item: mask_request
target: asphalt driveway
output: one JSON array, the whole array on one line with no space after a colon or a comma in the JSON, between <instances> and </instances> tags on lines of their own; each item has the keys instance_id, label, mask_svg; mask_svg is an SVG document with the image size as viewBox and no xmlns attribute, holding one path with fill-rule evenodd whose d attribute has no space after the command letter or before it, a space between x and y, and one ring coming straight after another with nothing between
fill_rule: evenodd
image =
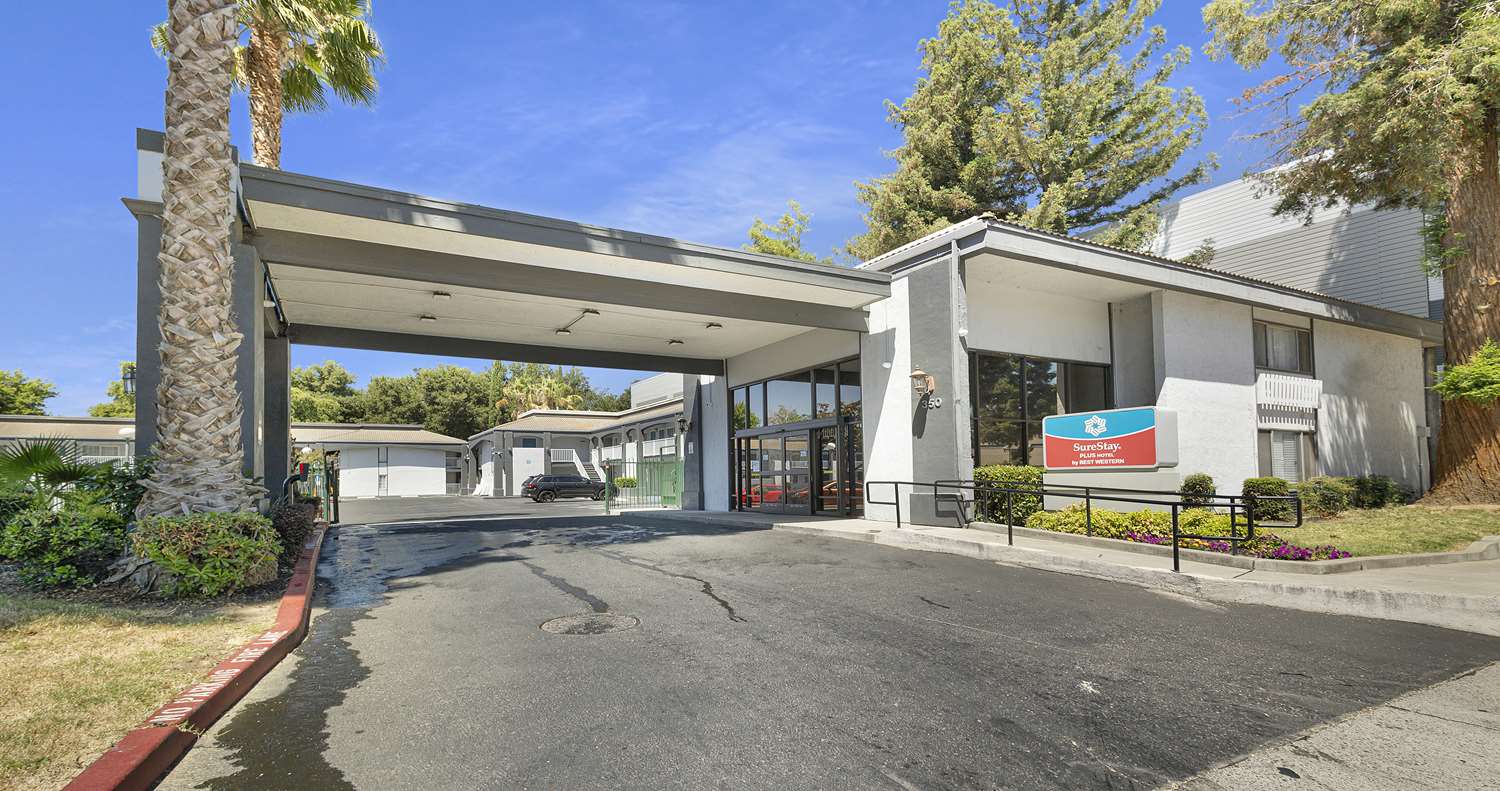
<instances>
[{"instance_id":1,"label":"asphalt driveway","mask_svg":"<svg viewBox=\"0 0 1500 791\"><path fill-rule=\"evenodd\" d=\"M307 641L201 741L162 787L224 789L452 789L1148 788L1190 775L1318 723L1500 659L1500 639L1399 623L1187 600L1107 582L1002 566L969 559L761 530L736 531L679 520L594 515L343 528L329 535L320 569L319 610Z\"/></svg>"}]
</instances>

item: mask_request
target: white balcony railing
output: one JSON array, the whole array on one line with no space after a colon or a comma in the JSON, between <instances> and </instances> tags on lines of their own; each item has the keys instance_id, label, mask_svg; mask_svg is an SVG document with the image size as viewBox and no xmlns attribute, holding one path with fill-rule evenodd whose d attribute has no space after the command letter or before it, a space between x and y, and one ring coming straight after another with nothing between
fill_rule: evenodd
<instances>
[{"instance_id":1,"label":"white balcony railing","mask_svg":"<svg viewBox=\"0 0 1500 791\"><path fill-rule=\"evenodd\" d=\"M576 463L578 459L578 455L575 449L552 449L550 453L552 462L557 463Z\"/></svg>"},{"instance_id":2,"label":"white balcony railing","mask_svg":"<svg viewBox=\"0 0 1500 791\"><path fill-rule=\"evenodd\" d=\"M624 450L623 446L615 445L617 446L604 446L599 449L599 453L601 461L621 460L624 458Z\"/></svg>"},{"instance_id":3,"label":"white balcony railing","mask_svg":"<svg viewBox=\"0 0 1500 791\"><path fill-rule=\"evenodd\" d=\"M677 450L677 437L667 437L645 440L642 445L642 452L643 456L675 455Z\"/></svg>"},{"instance_id":4,"label":"white balcony railing","mask_svg":"<svg viewBox=\"0 0 1500 791\"><path fill-rule=\"evenodd\" d=\"M1322 382L1318 379L1263 372L1257 375L1256 386L1257 405L1282 408L1312 410L1319 408L1322 391Z\"/></svg>"}]
</instances>

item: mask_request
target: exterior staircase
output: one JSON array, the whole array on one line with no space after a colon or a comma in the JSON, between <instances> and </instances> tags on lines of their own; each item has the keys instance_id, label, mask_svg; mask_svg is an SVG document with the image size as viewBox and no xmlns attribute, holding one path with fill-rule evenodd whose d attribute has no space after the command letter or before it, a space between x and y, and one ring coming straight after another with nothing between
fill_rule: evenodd
<instances>
[{"instance_id":1,"label":"exterior staircase","mask_svg":"<svg viewBox=\"0 0 1500 791\"><path fill-rule=\"evenodd\" d=\"M602 474L597 465L592 462L585 461L581 463L585 476L596 482L603 483L604 479Z\"/></svg>"}]
</instances>

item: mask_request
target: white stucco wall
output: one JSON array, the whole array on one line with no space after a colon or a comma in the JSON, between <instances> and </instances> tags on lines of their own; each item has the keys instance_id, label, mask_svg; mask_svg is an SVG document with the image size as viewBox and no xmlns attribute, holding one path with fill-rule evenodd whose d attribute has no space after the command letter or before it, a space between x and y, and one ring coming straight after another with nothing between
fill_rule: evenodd
<instances>
[{"instance_id":1,"label":"white stucco wall","mask_svg":"<svg viewBox=\"0 0 1500 791\"><path fill-rule=\"evenodd\" d=\"M683 376L675 373L664 373L632 382L629 387L631 407L635 408L654 403L658 403L682 396L683 390Z\"/></svg>"},{"instance_id":2,"label":"white stucco wall","mask_svg":"<svg viewBox=\"0 0 1500 791\"><path fill-rule=\"evenodd\" d=\"M388 446L387 479L386 496L411 496L442 495L446 493L445 450L441 448L400 446ZM379 496L378 446L340 446L328 445L328 449L338 449L340 453L340 496L350 498ZM454 451L461 450L455 445Z\"/></svg>"},{"instance_id":3,"label":"white stucco wall","mask_svg":"<svg viewBox=\"0 0 1500 791\"><path fill-rule=\"evenodd\" d=\"M1319 320L1313 327L1315 374L1324 382L1317 426L1317 436L1320 471L1331 475L1384 474L1418 490L1424 488L1430 471L1422 430L1426 426L1421 345L1417 340Z\"/></svg>"},{"instance_id":4,"label":"white stucco wall","mask_svg":"<svg viewBox=\"0 0 1500 791\"><path fill-rule=\"evenodd\" d=\"M699 376L700 409L696 417L702 427L702 463L704 511L727 511L730 504L730 455L728 413L728 390L724 377Z\"/></svg>"},{"instance_id":5,"label":"white stucco wall","mask_svg":"<svg viewBox=\"0 0 1500 791\"><path fill-rule=\"evenodd\" d=\"M494 442L489 440L483 440L478 445L478 463L477 468L478 478L472 495L477 496L493 496L497 494L498 483L496 473Z\"/></svg>"},{"instance_id":6,"label":"white stucco wall","mask_svg":"<svg viewBox=\"0 0 1500 791\"><path fill-rule=\"evenodd\" d=\"M523 448L517 447L508 451L511 455L510 474L505 484L505 495L516 496L521 495L520 486L530 475L546 474L545 453L544 448Z\"/></svg>"},{"instance_id":7,"label":"white stucco wall","mask_svg":"<svg viewBox=\"0 0 1500 791\"><path fill-rule=\"evenodd\" d=\"M859 334L853 332L821 329L811 331L729 358L726 362L728 386L732 387L784 373L853 357L860 352Z\"/></svg>"},{"instance_id":8,"label":"white stucco wall","mask_svg":"<svg viewBox=\"0 0 1500 791\"><path fill-rule=\"evenodd\" d=\"M1256 396L1251 307L1173 291L1153 294L1153 317L1157 326L1155 362L1159 385L1158 406L1176 410L1179 423L1179 474L1184 475L1202 471L1212 475L1221 494L1238 494L1243 480L1258 475Z\"/></svg>"},{"instance_id":9,"label":"white stucco wall","mask_svg":"<svg viewBox=\"0 0 1500 791\"><path fill-rule=\"evenodd\" d=\"M893 280L891 297L873 305L870 310L870 331L862 340L861 364L865 481L909 481L913 475L911 419L913 407L911 385L908 376L911 366L909 327L909 284L905 278ZM882 521L895 521L894 506L870 504L866 502L865 518ZM886 500L892 500L891 487L878 487L873 490L867 485L866 496Z\"/></svg>"},{"instance_id":10,"label":"white stucco wall","mask_svg":"<svg viewBox=\"0 0 1500 791\"><path fill-rule=\"evenodd\" d=\"M965 282L968 308L968 347L973 350L1002 352L1085 362L1110 364L1109 308L1106 302L1026 289L1023 284L1005 280L984 267L974 267Z\"/></svg>"}]
</instances>

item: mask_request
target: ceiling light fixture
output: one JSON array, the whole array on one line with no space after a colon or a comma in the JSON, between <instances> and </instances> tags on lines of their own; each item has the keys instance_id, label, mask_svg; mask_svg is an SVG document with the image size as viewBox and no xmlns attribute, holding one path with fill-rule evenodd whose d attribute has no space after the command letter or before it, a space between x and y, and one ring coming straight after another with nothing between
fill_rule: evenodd
<instances>
[{"instance_id":1,"label":"ceiling light fixture","mask_svg":"<svg viewBox=\"0 0 1500 791\"><path fill-rule=\"evenodd\" d=\"M685 341L678 339L668 339L667 344L670 345L683 345Z\"/></svg>"},{"instance_id":2,"label":"ceiling light fixture","mask_svg":"<svg viewBox=\"0 0 1500 791\"><path fill-rule=\"evenodd\" d=\"M712 330L723 329L723 324L716 322L710 322L705 325L705 329Z\"/></svg>"},{"instance_id":3,"label":"ceiling light fixture","mask_svg":"<svg viewBox=\"0 0 1500 791\"><path fill-rule=\"evenodd\" d=\"M419 320L425 322L435 322L438 320L436 316L431 314L423 314L419 316Z\"/></svg>"},{"instance_id":4,"label":"ceiling light fixture","mask_svg":"<svg viewBox=\"0 0 1500 791\"><path fill-rule=\"evenodd\" d=\"M583 308L579 316L576 317L565 325L555 330L555 334L560 335L571 335L571 328L586 317L592 315L596 316L600 314L598 310L591 308Z\"/></svg>"},{"instance_id":5,"label":"ceiling light fixture","mask_svg":"<svg viewBox=\"0 0 1500 791\"><path fill-rule=\"evenodd\" d=\"M452 296L451 292L441 291L433 291L432 294L433 298L438 301L446 301L451 300Z\"/></svg>"},{"instance_id":6,"label":"ceiling light fixture","mask_svg":"<svg viewBox=\"0 0 1500 791\"><path fill-rule=\"evenodd\" d=\"M274 308L276 304L275 300L268 298L262 300L262 306L265 308Z\"/></svg>"}]
</instances>

